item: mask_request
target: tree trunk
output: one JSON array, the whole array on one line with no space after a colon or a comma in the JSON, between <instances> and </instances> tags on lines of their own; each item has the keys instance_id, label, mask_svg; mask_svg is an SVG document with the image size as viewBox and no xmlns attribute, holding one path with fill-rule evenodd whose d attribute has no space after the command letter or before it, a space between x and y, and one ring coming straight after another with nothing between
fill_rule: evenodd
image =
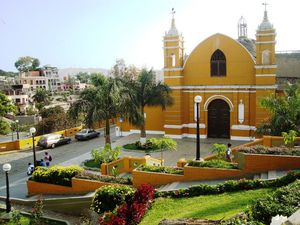
<instances>
[{"instance_id":1,"label":"tree trunk","mask_svg":"<svg viewBox=\"0 0 300 225\"><path fill-rule=\"evenodd\" d=\"M144 109L142 106L141 111L142 116L143 114L144 120L140 128L141 132L140 136L140 140L141 144L145 144L146 142L146 135L145 124L146 120L145 122L146 118L144 116Z\"/></svg>"},{"instance_id":2,"label":"tree trunk","mask_svg":"<svg viewBox=\"0 0 300 225\"><path fill-rule=\"evenodd\" d=\"M110 132L110 124L109 119L106 119L105 122L105 144L107 144L111 145Z\"/></svg>"}]
</instances>

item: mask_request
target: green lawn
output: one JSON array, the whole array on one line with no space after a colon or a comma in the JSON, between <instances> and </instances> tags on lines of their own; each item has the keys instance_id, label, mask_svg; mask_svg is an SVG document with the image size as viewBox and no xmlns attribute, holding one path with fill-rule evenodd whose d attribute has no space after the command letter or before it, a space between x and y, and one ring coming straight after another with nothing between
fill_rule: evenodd
<instances>
[{"instance_id":1,"label":"green lawn","mask_svg":"<svg viewBox=\"0 0 300 225\"><path fill-rule=\"evenodd\" d=\"M260 190L243 191L231 193L226 193L218 195L198 196L200 197L184 198L175 199L169 198L161 198L155 199L155 201L152 205L151 209L148 211L140 224L143 225L157 225L163 219L191 218L212 219L216 219L229 218L240 212L244 211L253 201L259 198L263 197L268 193L272 192L274 189L258 189Z\"/></svg>"},{"instance_id":2,"label":"green lawn","mask_svg":"<svg viewBox=\"0 0 300 225\"><path fill-rule=\"evenodd\" d=\"M97 163L92 159L91 159L89 160L88 160L84 162L84 166L97 169L100 170L98 169L102 166L101 165Z\"/></svg>"}]
</instances>

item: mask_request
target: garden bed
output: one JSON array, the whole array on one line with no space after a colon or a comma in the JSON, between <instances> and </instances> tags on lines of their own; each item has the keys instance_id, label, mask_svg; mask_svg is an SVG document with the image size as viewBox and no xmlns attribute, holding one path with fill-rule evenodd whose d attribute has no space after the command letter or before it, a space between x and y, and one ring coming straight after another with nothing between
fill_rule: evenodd
<instances>
[{"instance_id":1,"label":"garden bed","mask_svg":"<svg viewBox=\"0 0 300 225\"><path fill-rule=\"evenodd\" d=\"M236 169L238 168L236 164L233 164L229 162L227 162L223 160L210 160L208 161L190 161L188 162L188 166L195 167L200 167L217 168L232 169Z\"/></svg>"},{"instance_id":2,"label":"garden bed","mask_svg":"<svg viewBox=\"0 0 300 225\"><path fill-rule=\"evenodd\" d=\"M130 177L126 178L119 177L107 176L93 173L86 171L83 172L75 176L75 178L80 179L92 180L97 181L105 182L110 183L123 184L128 185L132 185L132 181Z\"/></svg>"},{"instance_id":3,"label":"garden bed","mask_svg":"<svg viewBox=\"0 0 300 225\"><path fill-rule=\"evenodd\" d=\"M157 173L163 173L170 174L183 175L183 169L181 168L166 167L162 166L153 166L145 165L141 165L135 170L140 171L141 171Z\"/></svg>"},{"instance_id":4,"label":"garden bed","mask_svg":"<svg viewBox=\"0 0 300 225\"><path fill-rule=\"evenodd\" d=\"M238 148L237 151L240 152L250 154L258 154L277 155L283 155L296 156L300 156L300 150L297 146L297 148L288 148L284 146L278 147L267 147L260 145L254 145L256 146L244 147Z\"/></svg>"},{"instance_id":5,"label":"garden bed","mask_svg":"<svg viewBox=\"0 0 300 225\"><path fill-rule=\"evenodd\" d=\"M138 146L134 143L130 143L130 144L123 145L123 149L126 151L132 151L147 152L147 153L150 152L156 152L161 150L156 147L153 148L151 147L146 148L142 146Z\"/></svg>"},{"instance_id":6,"label":"garden bed","mask_svg":"<svg viewBox=\"0 0 300 225\"><path fill-rule=\"evenodd\" d=\"M82 163L82 167L87 170L98 171L100 171L101 165L100 163L95 162L95 160L93 159L88 159L90 160L86 160Z\"/></svg>"}]
</instances>

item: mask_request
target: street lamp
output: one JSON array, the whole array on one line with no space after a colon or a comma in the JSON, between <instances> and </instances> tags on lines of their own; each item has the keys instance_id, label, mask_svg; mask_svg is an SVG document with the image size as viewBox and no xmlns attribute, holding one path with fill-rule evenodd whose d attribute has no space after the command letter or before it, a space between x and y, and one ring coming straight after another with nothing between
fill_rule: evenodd
<instances>
[{"instance_id":1,"label":"street lamp","mask_svg":"<svg viewBox=\"0 0 300 225\"><path fill-rule=\"evenodd\" d=\"M14 121L16 122L16 128L17 136L17 140L19 140L19 131L18 126L19 120Z\"/></svg>"},{"instance_id":2,"label":"street lamp","mask_svg":"<svg viewBox=\"0 0 300 225\"><path fill-rule=\"evenodd\" d=\"M194 101L196 104L196 114L197 126L196 131L197 129L196 142L196 160L200 160L200 135L199 122L200 118L199 109L199 105L202 100L202 97L198 95L194 97Z\"/></svg>"},{"instance_id":3,"label":"street lamp","mask_svg":"<svg viewBox=\"0 0 300 225\"><path fill-rule=\"evenodd\" d=\"M36 131L37 130L33 127L30 128L30 133L32 137L33 152L34 162L34 169L35 169L37 165L35 164L37 164L36 161L35 146L34 136Z\"/></svg>"},{"instance_id":4,"label":"street lamp","mask_svg":"<svg viewBox=\"0 0 300 225\"><path fill-rule=\"evenodd\" d=\"M11 211L11 207L9 192L9 184L8 173L11 169L11 165L8 163L7 163L3 165L3 171L5 172L6 176L6 188L7 192L6 201L6 213L9 213Z\"/></svg>"}]
</instances>

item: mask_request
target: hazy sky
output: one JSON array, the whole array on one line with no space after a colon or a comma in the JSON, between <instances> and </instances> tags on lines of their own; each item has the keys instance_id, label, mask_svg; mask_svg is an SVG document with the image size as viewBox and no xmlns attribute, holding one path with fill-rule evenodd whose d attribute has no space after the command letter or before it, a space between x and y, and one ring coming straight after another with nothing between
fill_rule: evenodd
<instances>
[{"instance_id":1,"label":"hazy sky","mask_svg":"<svg viewBox=\"0 0 300 225\"><path fill-rule=\"evenodd\" d=\"M185 41L185 51L188 55L199 43L209 36L219 32L237 39L237 22L242 15L246 18L248 25L248 37L255 38L255 30L263 18L263 8L261 0L171 0L0 0L0 69L7 70L15 70L14 63L19 57L29 55L40 59L42 65L49 64L60 68L73 67L83 67L111 68L117 58L123 58L127 64L133 64L139 67L144 66L160 69L163 67L163 59L162 38L165 32L169 29L171 21L171 8L174 7L176 12L175 16L177 29L183 34ZM276 29L277 35L277 41L276 50L300 50L300 31L299 27L300 17L300 0L269 0L268 11L269 19Z\"/></svg>"}]
</instances>

